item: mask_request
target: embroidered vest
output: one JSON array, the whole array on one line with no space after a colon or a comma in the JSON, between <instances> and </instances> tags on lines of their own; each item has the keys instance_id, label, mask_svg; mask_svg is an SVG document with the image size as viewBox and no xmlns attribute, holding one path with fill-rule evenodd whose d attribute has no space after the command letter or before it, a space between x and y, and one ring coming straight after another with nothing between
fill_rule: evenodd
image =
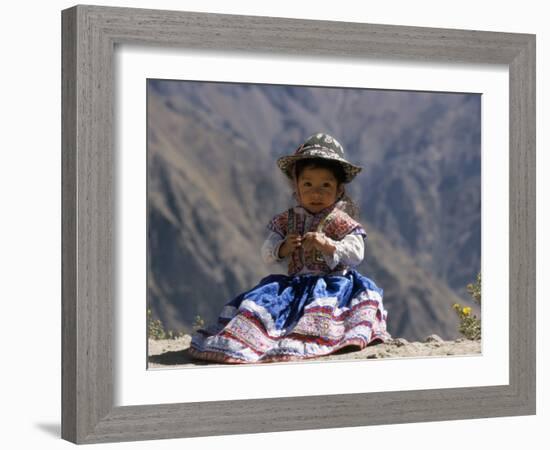
<instances>
[{"instance_id":1,"label":"embroidered vest","mask_svg":"<svg viewBox=\"0 0 550 450\"><path fill-rule=\"evenodd\" d=\"M290 233L296 233L303 236L306 232L322 232L328 237L336 241L339 241L356 229L363 231L361 224L356 221L343 211L337 208L332 209L325 215L319 215L314 218L306 231L305 226L305 216L296 214L293 208L288 210L274 217L268 227L269 229L278 233L283 237ZM290 255L288 267L288 274L291 276L299 272L305 267L309 270L325 273L329 273L333 271L340 271L348 267L341 263L332 269L326 263L322 253L318 250L314 248L310 250L306 251L302 248L298 248Z\"/></svg>"}]
</instances>

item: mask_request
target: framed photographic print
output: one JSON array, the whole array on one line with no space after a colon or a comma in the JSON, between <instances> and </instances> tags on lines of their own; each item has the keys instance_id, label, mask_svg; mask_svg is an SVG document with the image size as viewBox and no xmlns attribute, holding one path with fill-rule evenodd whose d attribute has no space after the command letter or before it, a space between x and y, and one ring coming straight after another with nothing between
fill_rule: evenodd
<instances>
[{"instance_id":1,"label":"framed photographic print","mask_svg":"<svg viewBox=\"0 0 550 450\"><path fill-rule=\"evenodd\" d=\"M217 435L528 414L535 412L535 38L531 35L88 6L76 6L63 12L63 438L84 443ZM451 306L465 301L465 285L483 272L483 336L472 356L422 359L391 358L390 338L380 346L365 346L362 358L354 360L355 352L337 353L335 359L263 364L200 364L187 356L191 332L205 330L232 297L254 286L265 272L259 251L270 219L290 202L292 190L274 162L319 133L334 157L341 157L333 142L343 143L345 164L364 166L363 178L346 185L346 193L358 203L368 236L365 265L358 268L382 284L392 338L421 339L432 332L451 340L450 320L468 316L471 310ZM166 337L168 329L184 330L186 346L151 351L155 337ZM407 320L420 306L433 318L427 325ZM309 379L311 383L270 383L277 379ZM434 227L433 216L451 218ZM182 309L172 299L189 298ZM445 196L430 197L435 185ZM335 379L350 379L345 383L326 383ZM428 296L445 300L425 303ZM323 324L322 315L310 321ZM317 309L326 314L327 302Z\"/></svg>"}]
</instances>

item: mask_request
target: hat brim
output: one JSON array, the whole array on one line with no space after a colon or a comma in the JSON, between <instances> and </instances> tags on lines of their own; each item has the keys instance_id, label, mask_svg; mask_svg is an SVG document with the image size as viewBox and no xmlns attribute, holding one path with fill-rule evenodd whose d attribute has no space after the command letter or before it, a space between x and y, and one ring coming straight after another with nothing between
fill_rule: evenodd
<instances>
[{"instance_id":1,"label":"hat brim","mask_svg":"<svg viewBox=\"0 0 550 450\"><path fill-rule=\"evenodd\" d=\"M344 183L348 183L352 181L358 173L362 172L362 167L354 165L340 158L335 157L331 157L327 155L321 157L318 155L305 154L303 155L292 155L280 157L277 161L277 165L281 170L289 179L293 180L293 171L294 165L298 160L313 159L321 159L334 161L339 163L343 166L345 175Z\"/></svg>"}]
</instances>

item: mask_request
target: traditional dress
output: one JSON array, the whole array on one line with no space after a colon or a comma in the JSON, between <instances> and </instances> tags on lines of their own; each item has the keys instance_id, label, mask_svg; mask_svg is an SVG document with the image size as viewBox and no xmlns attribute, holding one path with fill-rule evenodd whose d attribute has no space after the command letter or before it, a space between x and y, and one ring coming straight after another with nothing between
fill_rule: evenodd
<instances>
[{"instance_id":1,"label":"traditional dress","mask_svg":"<svg viewBox=\"0 0 550 450\"><path fill-rule=\"evenodd\" d=\"M236 297L224 306L216 324L211 328L198 330L192 339L190 352L195 358L226 363L257 363L306 359L330 354L349 346L361 349L374 342L383 342L390 338L386 330L387 313L382 303L383 291L372 281L352 268L363 260L366 233L362 226L343 211L338 203L314 215L298 205L276 216L268 224L269 234L261 249L263 260L272 267L284 268L287 274L272 274L262 279L258 285ZM279 249L288 233L304 234L310 231L322 232L335 244L336 250L333 255L323 254L317 250L305 251L301 247L285 258L279 258Z\"/></svg>"}]
</instances>

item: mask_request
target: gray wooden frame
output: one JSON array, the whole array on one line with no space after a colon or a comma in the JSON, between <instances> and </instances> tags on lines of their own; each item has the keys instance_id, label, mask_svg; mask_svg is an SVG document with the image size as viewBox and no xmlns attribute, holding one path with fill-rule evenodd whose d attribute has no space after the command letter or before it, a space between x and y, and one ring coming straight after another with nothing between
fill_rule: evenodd
<instances>
[{"instance_id":1,"label":"gray wooden frame","mask_svg":"<svg viewBox=\"0 0 550 450\"><path fill-rule=\"evenodd\" d=\"M88 6L78 6L62 11L62 425L62 438L77 443L88 443L262 432L535 414L535 35L243 16ZM508 385L498 386L248 400L114 407L113 387L114 235L114 176L113 55L116 44L135 44L276 54L300 54L336 58L344 57L493 64L506 64L509 69L510 95L510 280L510 377Z\"/></svg>"}]
</instances>

